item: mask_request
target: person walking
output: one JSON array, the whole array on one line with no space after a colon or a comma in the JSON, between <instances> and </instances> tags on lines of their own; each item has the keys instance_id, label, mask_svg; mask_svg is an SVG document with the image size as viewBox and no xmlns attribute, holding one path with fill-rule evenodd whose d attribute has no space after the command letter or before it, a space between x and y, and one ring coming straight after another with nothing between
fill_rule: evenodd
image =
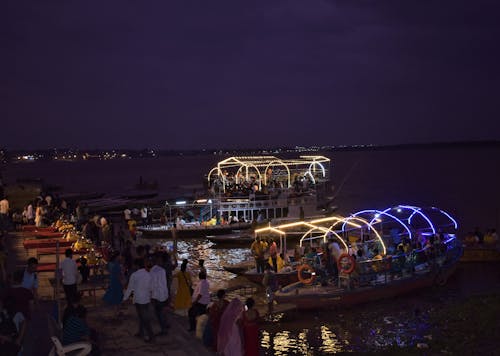
<instances>
[{"instance_id":1,"label":"person walking","mask_svg":"<svg viewBox=\"0 0 500 356\"><path fill-rule=\"evenodd\" d=\"M68 248L65 252L66 258L61 262L62 278L63 287L66 298L68 304L74 299L77 294L77 285L79 272L78 271L78 267L76 263L73 259L73 253L72 249Z\"/></svg>"},{"instance_id":2,"label":"person walking","mask_svg":"<svg viewBox=\"0 0 500 356\"><path fill-rule=\"evenodd\" d=\"M202 271L199 274L199 283L197 284L192 296L192 306L189 310L188 314L189 318L189 331L195 331L196 327L196 317L205 313L206 313L207 306L210 302L210 298L209 283L206 278L206 273Z\"/></svg>"},{"instance_id":3,"label":"person walking","mask_svg":"<svg viewBox=\"0 0 500 356\"><path fill-rule=\"evenodd\" d=\"M167 285L166 270L162 267L163 261L163 254L157 253L154 258L155 258L155 263L150 272L152 279L152 302L155 312L157 318L161 329L158 335L165 335L169 326L168 325L166 320L165 309L169 295L168 292Z\"/></svg>"},{"instance_id":4,"label":"person walking","mask_svg":"<svg viewBox=\"0 0 500 356\"><path fill-rule=\"evenodd\" d=\"M149 271L145 268L144 259L136 259L135 263L139 269L131 274L128 286L124 295L123 300L126 301L132 293L134 293L133 300L137 313L139 325L139 331L134 335L138 337L143 337L145 342L151 342L153 339L153 334L149 315L149 311L151 303L152 285L152 279Z\"/></svg>"}]
</instances>

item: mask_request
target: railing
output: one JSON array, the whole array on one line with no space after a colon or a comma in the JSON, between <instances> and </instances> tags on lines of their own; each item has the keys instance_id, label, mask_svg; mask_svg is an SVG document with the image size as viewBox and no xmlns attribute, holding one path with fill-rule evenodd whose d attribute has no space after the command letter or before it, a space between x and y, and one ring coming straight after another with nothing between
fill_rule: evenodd
<instances>
[{"instance_id":1,"label":"railing","mask_svg":"<svg viewBox=\"0 0 500 356\"><path fill-rule=\"evenodd\" d=\"M426 248L413 251L407 254L388 256L379 260L369 260L356 262L356 267L354 272L349 276L344 275L339 277L339 283L347 280L349 288L353 284L358 287L381 284L386 284L396 279L431 272L437 272L449 263L458 260L461 254L461 248L460 244L455 238L451 238L442 244L432 249Z\"/></svg>"}]
</instances>

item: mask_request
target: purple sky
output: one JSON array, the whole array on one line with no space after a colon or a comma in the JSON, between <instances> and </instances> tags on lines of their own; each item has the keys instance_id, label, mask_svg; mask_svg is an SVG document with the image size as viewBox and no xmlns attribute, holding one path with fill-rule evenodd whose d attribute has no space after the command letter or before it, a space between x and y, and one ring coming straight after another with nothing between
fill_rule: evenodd
<instances>
[{"instance_id":1,"label":"purple sky","mask_svg":"<svg viewBox=\"0 0 500 356\"><path fill-rule=\"evenodd\" d=\"M143 148L192 149L226 147L268 147L282 145L382 144L466 140L500 139L500 88L500 2L496 0L456 1L403 0L385 1L303 1L295 0L273 1L142 1L120 0L94 1L6 0L1 6L0 146L11 148L79 147L84 148Z\"/></svg>"}]
</instances>

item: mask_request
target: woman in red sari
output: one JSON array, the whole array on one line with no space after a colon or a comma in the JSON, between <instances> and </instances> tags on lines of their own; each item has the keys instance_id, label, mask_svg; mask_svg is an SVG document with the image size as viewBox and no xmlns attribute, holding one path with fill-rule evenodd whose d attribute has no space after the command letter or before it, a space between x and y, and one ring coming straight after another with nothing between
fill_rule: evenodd
<instances>
[{"instance_id":1,"label":"woman in red sari","mask_svg":"<svg viewBox=\"0 0 500 356\"><path fill-rule=\"evenodd\" d=\"M255 303L254 298L248 298L245 303L245 309L241 315L240 322L242 327L244 344L244 356L259 356L259 323L258 325L259 318L259 314L257 310L253 308Z\"/></svg>"}]
</instances>

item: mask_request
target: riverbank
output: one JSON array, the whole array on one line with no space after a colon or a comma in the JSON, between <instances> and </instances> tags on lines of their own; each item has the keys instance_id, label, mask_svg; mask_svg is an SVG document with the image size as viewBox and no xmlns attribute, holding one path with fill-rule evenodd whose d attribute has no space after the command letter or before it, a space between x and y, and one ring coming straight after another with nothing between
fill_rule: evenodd
<instances>
[{"instance_id":1,"label":"riverbank","mask_svg":"<svg viewBox=\"0 0 500 356\"><path fill-rule=\"evenodd\" d=\"M204 356L215 355L211 351L204 347L202 343L187 331L188 319L184 317L169 312L168 319L171 326L167 335L157 337L153 343L145 343L142 339L134 337L137 327L137 318L135 309L131 302L125 303L122 316L118 319L113 316L114 311L102 303L102 296L105 290L95 290L95 297L85 293L81 302L87 309L87 321L90 327L96 329L99 337L99 345L102 355L122 355L126 353L130 356L135 355L167 355L172 356L195 355ZM39 272L39 303L34 309L23 344L23 354L35 356L40 355L47 355L52 347L48 329L48 316L56 315L56 303L53 297L53 289L49 281L54 276L54 272ZM24 237L21 232L11 232L4 239L5 245L9 253L7 261L7 269L12 272L22 270L29 257L36 257L36 250L25 250L22 244ZM54 255L42 256L40 263L56 260ZM153 331L158 332L159 328L155 320L153 320Z\"/></svg>"}]
</instances>

